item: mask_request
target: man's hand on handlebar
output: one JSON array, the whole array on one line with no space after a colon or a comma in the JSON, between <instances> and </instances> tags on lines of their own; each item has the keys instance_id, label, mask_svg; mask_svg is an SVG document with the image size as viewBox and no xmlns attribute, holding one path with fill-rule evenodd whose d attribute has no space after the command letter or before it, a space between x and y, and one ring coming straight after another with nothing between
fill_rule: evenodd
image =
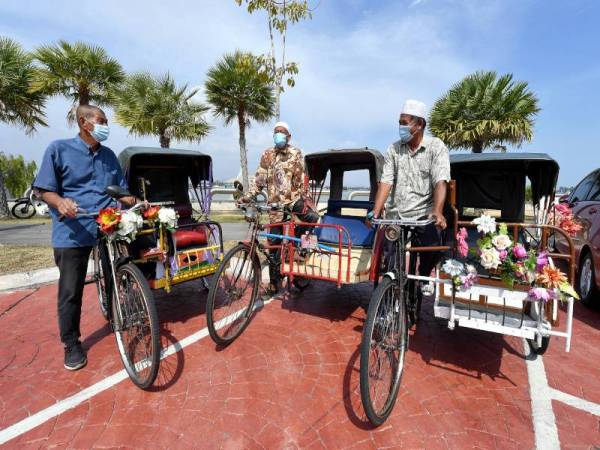
<instances>
[{"instance_id":1,"label":"man's hand on handlebar","mask_svg":"<svg viewBox=\"0 0 600 450\"><path fill-rule=\"evenodd\" d=\"M60 215L65 217L72 218L76 217L78 209L77 203L71 199L67 198L62 198L57 202L56 207Z\"/></svg>"},{"instance_id":2,"label":"man's hand on handlebar","mask_svg":"<svg viewBox=\"0 0 600 450\"><path fill-rule=\"evenodd\" d=\"M429 217L435 221L434 223L436 227L440 228L441 230L445 230L447 227L447 223L445 218L443 214L433 212Z\"/></svg>"}]
</instances>

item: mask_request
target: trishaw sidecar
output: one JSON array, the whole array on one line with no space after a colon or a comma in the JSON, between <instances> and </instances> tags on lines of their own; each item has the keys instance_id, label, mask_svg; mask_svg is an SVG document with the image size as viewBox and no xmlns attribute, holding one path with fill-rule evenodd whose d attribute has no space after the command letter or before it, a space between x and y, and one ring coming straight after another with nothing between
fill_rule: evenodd
<instances>
[{"instance_id":1,"label":"trishaw sidecar","mask_svg":"<svg viewBox=\"0 0 600 450\"><path fill-rule=\"evenodd\" d=\"M309 194L315 205L319 204L324 186L329 182L329 194L326 208L320 212L321 218L318 224L288 222L286 235L294 236L297 226L309 227L313 230L307 240L299 246L292 240L283 245L281 273L293 281L294 277L323 280L335 282L339 286L372 280L373 245L376 231L364 223L367 212L373 208L378 182L384 162L384 156L376 150L365 148L332 150L308 154L305 158L306 171L309 184ZM348 176L355 171L368 171L370 187L367 200L344 199L344 187L349 184Z\"/></svg>"},{"instance_id":2,"label":"trishaw sidecar","mask_svg":"<svg viewBox=\"0 0 600 450\"><path fill-rule=\"evenodd\" d=\"M119 160L131 192L137 196L152 203L160 203L171 206L177 214L176 222L172 228L146 223L131 246L133 262L141 268L152 289L165 289L168 293L172 286L179 283L211 275L217 270L223 254L223 244L220 224L209 219L211 201L212 173L212 160L210 156L196 151L139 147L128 147L119 154ZM199 205L200 213L194 216L190 194L192 192Z\"/></svg>"},{"instance_id":3,"label":"trishaw sidecar","mask_svg":"<svg viewBox=\"0 0 600 450\"><path fill-rule=\"evenodd\" d=\"M526 250L545 254L552 265L556 264L565 270L570 286L574 279L574 257L572 241L566 231L548 222L552 214L559 168L558 163L544 153L515 153L511 154L464 154L451 156L451 174L456 183L455 205L458 218L452 237L456 238L458 229L464 227L468 246L472 249L477 249L477 239L481 237L472 221L483 212L494 218L498 224L505 224L511 241L519 244ZM456 289L447 274L442 273L436 280L437 287L434 308L435 317L447 319L449 328L460 326L526 338L533 352L540 354L546 351L551 336L563 337L566 341L565 346L567 352L570 347L573 310L573 296L569 295L564 299L567 307L566 322L563 332L556 329L559 324L558 309L559 301L556 297L537 302L531 298L530 292L533 281L517 283L510 287L500 272L477 267L479 281L468 289ZM554 252L551 243L555 235L560 235L568 244L566 252ZM531 211L527 208L526 194L527 183L531 190ZM467 260L479 259L472 254Z\"/></svg>"}]
</instances>

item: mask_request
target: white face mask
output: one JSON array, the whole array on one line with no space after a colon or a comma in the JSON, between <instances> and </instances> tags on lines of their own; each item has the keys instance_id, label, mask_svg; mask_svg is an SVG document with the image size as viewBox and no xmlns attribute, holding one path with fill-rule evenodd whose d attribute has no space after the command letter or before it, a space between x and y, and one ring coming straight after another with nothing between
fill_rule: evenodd
<instances>
[{"instance_id":1,"label":"white face mask","mask_svg":"<svg viewBox=\"0 0 600 450\"><path fill-rule=\"evenodd\" d=\"M98 142L102 142L106 140L109 136L110 132L109 126L88 121L90 123L93 125L93 129L90 131L90 135Z\"/></svg>"}]
</instances>

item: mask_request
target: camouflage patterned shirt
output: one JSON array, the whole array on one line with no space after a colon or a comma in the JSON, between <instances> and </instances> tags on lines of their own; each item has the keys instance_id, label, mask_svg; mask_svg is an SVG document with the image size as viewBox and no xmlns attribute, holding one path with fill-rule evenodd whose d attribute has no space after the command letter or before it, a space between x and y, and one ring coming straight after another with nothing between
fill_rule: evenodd
<instances>
[{"instance_id":1,"label":"camouflage patterned shirt","mask_svg":"<svg viewBox=\"0 0 600 450\"><path fill-rule=\"evenodd\" d=\"M270 204L275 202L285 205L291 206L305 193L304 184L304 177L305 169L301 150L293 146L289 145L283 149L270 148L264 151L253 182L250 187L250 194L254 195L266 188L267 200ZM279 212L270 213L270 219L272 223L283 220L283 214Z\"/></svg>"}]
</instances>

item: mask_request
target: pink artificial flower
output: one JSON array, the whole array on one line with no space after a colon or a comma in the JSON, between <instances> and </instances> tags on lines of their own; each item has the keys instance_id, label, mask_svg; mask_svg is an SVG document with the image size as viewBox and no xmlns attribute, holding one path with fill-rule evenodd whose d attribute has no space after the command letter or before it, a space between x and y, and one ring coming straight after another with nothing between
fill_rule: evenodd
<instances>
[{"instance_id":1,"label":"pink artificial flower","mask_svg":"<svg viewBox=\"0 0 600 450\"><path fill-rule=\"evenodd\" d=\"M478 280L478 274L476 273L470 272L469 274L463 275L460 276L460 280L462 288L463 289L468 289L472 287Z\"/></svg>"},{"instance_id":2,"label":"pink artificial flower","mask_svg":"<svg viewBox=\"0 0 600 450\"><path fill-rule=\"evenodd\" d=\"M507 258L508 254L507 250L505 249L504 249L499 252L499 257L501 261L503 261Z\"/></svg>"},{"instance_id":3,"label":"pink artificial flower","mask_svg":"<svg viewBox=\"0 0 600 450\"><path fill-rule=\"evenodd\" d=\"M562 215L563 214L571 214L571 210L567 204L563 203L559 203L554 206L554 207L557 212Z\"/></svg>"},{"instance_id":4,"label":"pink artificial flower","mask_svg":"<svg viewBox=\"0 0 600 450\"><path fill-rule=\"evenodd\" d=\"M523 259L527 257L527 252L524 247L520 244L516 244L513 248L513 253L515 257L519 259Z\"/></svg>"},{"instance_id":5,"label":"pink artificial flower","mask_svg":"<svg viewBox=\"0 0 600 450\"><path fill-rule=\"evenodd\" d=\"M542 300L546 302L555 298L556 296L555 291L544 288L538 287L534 287L528 291L528 297L533 300Z\"/></svg>"},{"instance_id":6,"label":"pink artificial flower","mask_svg":"<svg viewBox=\"0 0 600 450\"><path fill-rule=\"evenodd\" d=\"M467 231L465 227L461 227L458 232L456 236L458 249L459 254L464 258L466 258L468 254L468 249L469 249L468 245L466 241L467 233Z\"/></svg>"}]
</instances>

